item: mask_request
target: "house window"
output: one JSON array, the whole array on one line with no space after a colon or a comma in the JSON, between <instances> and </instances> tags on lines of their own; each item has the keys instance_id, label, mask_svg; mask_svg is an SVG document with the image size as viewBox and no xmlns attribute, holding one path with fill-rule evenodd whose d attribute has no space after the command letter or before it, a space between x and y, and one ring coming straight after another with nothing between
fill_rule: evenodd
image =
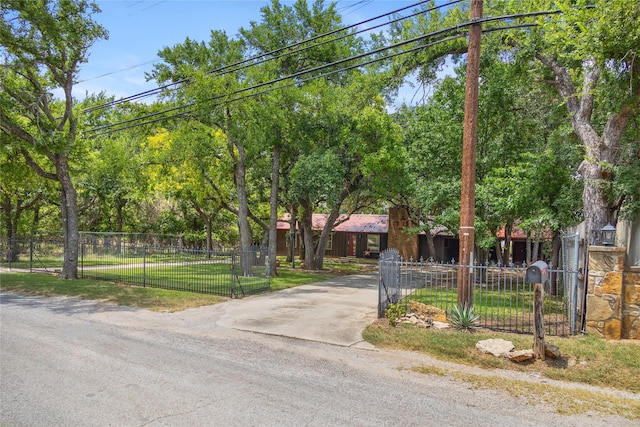
<instances>
[{"instance_id":1,"label":"house window","mask_svg":"<svg viewBox=\"0 0 640 427\"><path fill-rule=\"evenodd\" d=\"M332 249L333 237L334 233L332 231L329 235L325 248L325 252L333 250ZM313 233L315 245L316 243L316 246L321 236L321 232L317 231Z\"/></svg>"},{"instance_id":2,"label":"house window","mask_svg":"<svg viewBox=\"0 0 640 427\"><path fill-rule=\"evenodd\" d=\"M379 253L380 251L380 235L374 234L369 234L367 237L367 251L374 253Z\"/></svg>"},{"instance_id":3,"label":"house window","mask_svg":"<svg viewBox=\"0 0 640 427\"><path fill-rule=\"evenodd\" d=\"M334 234L335 233L331 232L328 238L327 245L326 243L325 251L330 251L332 250L332 246L333 236Z\"/></svg>"}]
</instances>

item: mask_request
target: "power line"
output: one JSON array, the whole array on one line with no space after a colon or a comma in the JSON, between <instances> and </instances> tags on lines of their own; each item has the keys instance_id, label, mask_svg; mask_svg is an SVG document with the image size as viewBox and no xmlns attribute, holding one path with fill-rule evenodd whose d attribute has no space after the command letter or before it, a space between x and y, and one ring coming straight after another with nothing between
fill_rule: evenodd
<instances>
[{"instance_id":1,"label":"power line","mask_svg":"<svg viewBox=\"0 0 640 427\"><path fill-rule=\"evenodd\" d=\"M350 33L331 39L322 41L318 43L289 51L285 55L273 56L286 50L299 47L322 38L365 24L410 8L418 6L426 2L426 0L424 0L365 20L358 23L332 30L328 32L308 38L302 41L289 45L264 53L209 71L210 74L224 74L230 72L234 72L252 66L261 64L268 61L301 52L360 33L384 26L425 13L440 8L450 6L465 0L455 0L417 12L411 15L397 19L365 29ZM158 94L166 89L175 90L179 84L188 84L189 79L185 78L165 85L113 101L85 109L84 112L89 112L100 109Z\"/></svg>"},{"instance_id":2,"label":"power line","mask_svg":"<svg viewBox=\"0 0 640 427\"><path fill-rule=\"evenodd\" d=\"M559 10L552 10L490 17L459 24L421 36L377 49L310 69L302 71L234 91L230 95L235 95L246 92L294 78L348 62L418 41L454 30L464 28L479 22L481 23L520 18L549 15L563 13ZM184 105L171 108L143 116L90 129L86 133L91 133L129 123L135 122L171 112L188 108L197 105L195 101ZM413 49L373 60L366 63L361 63L339 69L333 72L340 72L408 53L425 47L424 45ZM102 132L94 135L100 135L150 123L181 116L185 114L185 112L134 125ZM292 85L292 84L279 86L275 88L248 95L255 96ZM525 24L507 27L502 29L530 27L535 24ZM229 95L218 95L205 101L212 102ZM328 75L328 74L305 79L302 81L307 81ZM246 98L246 96L226 101L230 102ZM429 45L436 44L443 41L435 42ZM483 32L495 31L490 29Z\"/></svg>"},{"instance_id":3,"label":"power line","mask_svg":"<svg viewBox=\"0 0 640 427\"><path fill-rule=\"evenodd\" d=\"M365 53L307 70L259 84L232 92L230 96L237 95L301 76L375 54L411 43L422 40L454 30L462 29L474 24L506 19L510 19L522 16L516 15L508 15L497 17L485 18L479 21L466 22L434 32ZM406 50L341 68L286 84L276 86L233 98L227 98L224 103L229 103L253 97L307 82L319 78L324 78L334 74L350 70L410 53L438 44L454 40L459 38L466 37L467 33L465 32ZM183 110L194 106L198 103L194 101L184 105L175 107L143 116L91 129L86 132L94 132L104 130L104 132L92 133L92 136L98 136L152 123L184 116L192 111L185 111L175 114L146 121L142 123L130 124L139 121L175 111ZM511 29L532 27L536 24L522 24L483 30L486 33ZM230 95L219 95L204 101L213 107L223 103L210 104ZM546 13L534 12L534 16ZM122 126L114 129L109 129L117 126ZM530 16L532 14L519 14ZM120 125L132 124L127 126Z\"/></svg>"},{"instance_id":4,"label":"power line","mask_svg":"<svg viewBox=\"0 0 640 427\"><path fill-rule=\"evenodd\" d=\"M428 34L420 36L391 45L375 49L371 51L356 55L326 64L321 65L310 69L304 70L264 82L248 87L237 90L230 94L233 95L253 90L289 79L293 79L307 74L312 73L359 59L378 53L431 37L456 29L462 28L471 24L469 23L464 23ZM139 117L114 124L105 125L90 129L86 132L91 132L108 128L119 124L137 121L162 114L162 111ZM197 102L191 102L184 105L164 110L164 112L169 112L191 107ZM218 95L208 100L208 102L223 98L228 95Z\"/></svg>"}]
</instances>

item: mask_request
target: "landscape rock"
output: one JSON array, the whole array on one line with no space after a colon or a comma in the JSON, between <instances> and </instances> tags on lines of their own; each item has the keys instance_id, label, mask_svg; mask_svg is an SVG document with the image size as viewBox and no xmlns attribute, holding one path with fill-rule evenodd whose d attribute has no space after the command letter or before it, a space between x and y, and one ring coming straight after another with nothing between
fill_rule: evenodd
<instances>
[{"instance_id":1,"label":"landscape rock","mask_svg":"<svg viewBox=\"0 0 640 427\"><path fill-rule=\"evenodd\" d=\"M534 357L534 352L531 348L526 350L512 351L508 353L507 354L507 358L514 362L522 362L532 360L535 356Z\"/></svg>"},{"instance_id":2,"label":"landscape rock","mask_svg":"<svg viewBox=\"0 0 640 427\"><path fill-rule=\"evenodd\" d=\"M443 322L447 322L446 316L446 312L436 307L430 306L420 302L412 300L410 303L410 308L411 312L416 314L424 318L430 318L434 321Z\"/></svg>"},{"instance_id":3,"label":"landscape rock","mask_svg":"<svg viewBox=\"0 0 640 427\"><path fill-rule=\"evenodd\" d=\"M504 357L515 348L513 344L509 341L501 339L491 339L487 340L480 341L476 344L476 348L486 353L492 354L497 357Z\"/></svg>"},{"instance_id":4,"label":"landscape rock","mask_svg":"<svg viewBox=\"0 0 640 427\"><path fill-rule=\"evenodd\" d=\"M411 312L397 319L397 322L403 324L410 324L415 326L419 328L427 328L432 327L434 322L432 318L425 317L415 313Z\"/></svg>"},{"instance_id":5,"label":"landscape rock","mask_svg":"<svg viewBox=\"0 0 640 427\"><path fill-rule=\"evenodd\" d=\"M548 358L553 359L557 359L561 358L561 353L558 347L554 344L550 342L545 342L545 356Z\"/></svg>"},{"instance_id":6,"label":"landscape rock","mask_svg":"<svg viewBox=\"0 0 640 427\"><path fill-rule=\"evenodd\" d=\"M445 322L433 321L432 327L439 330L446 329L450 328L452 326L447 322Z\"/></svg>"}]
</instances>

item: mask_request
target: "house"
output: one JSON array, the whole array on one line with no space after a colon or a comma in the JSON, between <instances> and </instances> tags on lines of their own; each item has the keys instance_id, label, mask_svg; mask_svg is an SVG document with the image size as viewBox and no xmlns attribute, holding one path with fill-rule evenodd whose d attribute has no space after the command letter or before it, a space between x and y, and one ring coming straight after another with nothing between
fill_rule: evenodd
<instances>
[{"instance_id":1,"label":"house","mask_svg":"<svg viewBox=\"0 0 640 427\"><path fill-rule=\"evenodd\" d=\"M355 214L342 216L342 222L332 230L325 252L325 256L340 257L354 257L361 258L366 257L377 258L380 252L390 247L397 248L405 259L427 259L432 258L437 261L457 261L459 256L459 240L457 235L441 228L436 228L430 231L434 244L435 254L431 254L428 248L428 241L426 233L411 234L404 231L414 227L405 209L401 208L390 208L388 214ZM291 242L291 231L288 213L278 222L277 231L277 254L282 256L290 254ZM512 235L512 261L518 263L526 259L526 234L515 226ZM325 225L328 214L315 214L311 217L313 222L312 229L319 234ZM298 248L300 237L296 229L294 247ZM498 235L499 240L504 240L504 229Z\"/></svg>"},{"instance_id":2,"label":"house","mask_svg":"<svg viewBox=\"0 0 640 427\"><path fill-rule=\"evenodd\" d=\"M390 247L397 248L405 259L429 258L427 241L425 233L413 234L404 232L413 226L404 208L390 208L388 214L355 214L342 216L340 224L333 229L325 251L325 256L344 257L366 257L377 258L381 252ZM458 240L455 235L438 230L433 230L434 244L436 248L436 254L433 258L439 260L446 260L457 259L459 250ZM277 230L277 255L289 255L291 248L291 229L289 220L290 216L286 214L278 223ZM320 233L328 219L328 214L313 214L312 219L314 232ZM298 247L300 237L296 229L294 246Z\"/></svg>"},{"instance_id":3,"label":"house","mask_svg":"<svg viewBox=\"0 0 640 427\"><path fill-rule=\"evenodd\" d=\"M333 229L325 250L325 256L344 257L377 257L379 253L388 247L388 225L389 215L361 214L352 214L345 221L346 215L341 217L342 222ZM291 247L291 229L289 219L289 215L285 215L277 226L277 255L288 255ZM328 218L328 214L312 214L312 229L320 234ZM297 247L300 237L296 230L295 239L295 247Z\"/></svg>"}]
</instances>

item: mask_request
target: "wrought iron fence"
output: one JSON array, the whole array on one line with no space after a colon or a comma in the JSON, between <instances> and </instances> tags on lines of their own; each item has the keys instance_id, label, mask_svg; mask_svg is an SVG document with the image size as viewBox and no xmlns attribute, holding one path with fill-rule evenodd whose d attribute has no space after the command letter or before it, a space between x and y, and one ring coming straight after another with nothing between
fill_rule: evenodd
<instances>
[{"instance_id":1,"label":"wrought iron fence","mask_svg":"<svg viewBox=\"0 0 640 427\"><path fill-rule=\"evenodd\" d=\"M125 239L96 239L94 235L91 239L82 239L79 250L78 274L82 278L91 278L141 286L203 293L231 297L238 297L270 289L270 283L267 248L258 246L241 249L208 251L192 249L179 246L153 246L130 243ZM64 248L62 239L55 240L31 238L25 239L0 240L0 248L4 255L2 264L12 269L21 269L31 271L55 272L61 268L63 261Z\"/></svg>"},{"instance_id":2,"label":"wrought iron fence","mask_svg":"<svg viewBox=\"0 0 640 427\"><path fill-rule=\"evenodd\" d=\"M379 263L379 297L378 316L383 317L389 304L401 304L410 312L410 301L416 301L439 308L448 313L457 305L458 295L458 275L461 268L471 272L474 312L480 316L480 326L497 331L524 333L534 333L534 293L533 284L525 283L526 267L505 266L498 264L490 264L466 266L428 261L404 261L396 251L389 254L382 253ZM555 280L545 284L544 316L545 330L548 335L562 336L576 333L575 311L576 303L570 299L575 298L574 285L577 281L578 272L568 269L557 269L550 266L550 274Z\"/></svg>"},{"instance_id":3,"label":"wrought iron fence","mask_svg":"<svg viewBox=\"0 0 640 427\"><path fill-rule=\"evenodd\" d=\"M5 267L17 269L26 269L30 271L37 271L54 272L61 269L63 263L64 247L63 239L60 235L48 234L45 236L33 236L29 238L0 238L0 255L1 253L0 265Z\"/></svg>"}]
</instances>

